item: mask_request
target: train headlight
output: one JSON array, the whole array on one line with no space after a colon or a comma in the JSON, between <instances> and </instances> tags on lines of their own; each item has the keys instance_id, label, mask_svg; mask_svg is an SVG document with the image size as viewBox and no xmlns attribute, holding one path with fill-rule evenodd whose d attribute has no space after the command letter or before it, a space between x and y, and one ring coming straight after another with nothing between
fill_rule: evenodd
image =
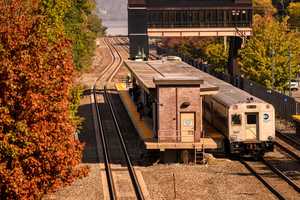
<instances>
[{"instance_id":1,"label":"train headlight","mask_svg":"<svg viewBox=\"0 0 300 200\"><path fill-rule=\"evenodd\" d=\"M269 141L273 141L275 139L271 136L269 136L268 139Z\"/></svg>"}]
</instances>

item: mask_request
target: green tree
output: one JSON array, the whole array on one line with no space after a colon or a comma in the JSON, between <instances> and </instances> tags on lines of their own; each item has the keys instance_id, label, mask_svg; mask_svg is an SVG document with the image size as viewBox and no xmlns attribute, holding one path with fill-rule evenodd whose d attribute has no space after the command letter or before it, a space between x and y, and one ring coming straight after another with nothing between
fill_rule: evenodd
<instances>
[{"instance_id":1,"label":"green tree","mask_svg":"<svg viewBox=\"0 0 300 200\"><path fill-rule=\"evenodd\" d=\"M71 7L72 3L73 0L41 0L40 2L39 0L38 13L43 16L44 16L44 22L41 24L40 31L42 34L46 34L50 41L54 41L58 40L61 34L64 34L65 30L64 23L64 19L66 14Z\"/></svg>"},{"instance_id":2,"label":"green tree","mask_svg":"<svg viewBox=\"0 0 300 200\"><path fill-rule=\"evenodd\" d=\"M213 67L212 70L218 72L225 72L226 67L227 69L228 55L228 49L225 49L224 44L220 43L212 43L208 45L207 46L205 50L206 55L206 59L210 65L211 63Z\"/></svg>"},{"instance_id":3,"label":"green tree","mask_svg":"<svg viewBox=\"0 0 300 200\"><path fill-rule=\"evenodd\" d=\"M40 0L39 13L40 14L45 17L45 21L39 30L44 34L46 34L50 41L55 41L59 38L60 34L65 33L68 38L72 41L73 51L73 59L77 70L90 67L92 60L92 56L94 55L94 51L96 47L95 40L97 36L101 36L105 35L106 28L102 26L102 21L94 13L95 8L95 4L93 0Z\"/></svg>"},{"instance_id":4,"label":"green tree","mask_svg":"<svg viewBox=\"0 0 300 200\"><path fill-rule=\"evenodd\" d=\"M252 80L253 80L264 85L268 88L271 88L273 83L272 74L274 74L274 87L278 90L283 91L288 82L289 78L289 51L291 54L291 59L290 63L291 69L291 76L293 79L300 70L299 66L300 62L299 58L300 56L300 39L299 35L293 32L288 32L287 18L280 22L270 16L260 17L262 16L255 16L254 21L253 30L254 34L246 44L245 48L240 51L241 59L241 70L244 75Z\"/></svg>"},{"instance_id":5,"label":"green tree","mask_svg":"<svg viewBox=\"0 0 300 200\"><path fill-rule=\"evenodd\" d=\"M94 2L90 0L72 0L69 8L64 17L64 26L67 37L72 40L73 44L73 57L75 65L78 70L88 68L91 64L94 53L96 47L95 40L97 36L104 36L106 28L102 26L101 20L95 15L93 13L95 6Z\"/></svg>"}]
</instances>

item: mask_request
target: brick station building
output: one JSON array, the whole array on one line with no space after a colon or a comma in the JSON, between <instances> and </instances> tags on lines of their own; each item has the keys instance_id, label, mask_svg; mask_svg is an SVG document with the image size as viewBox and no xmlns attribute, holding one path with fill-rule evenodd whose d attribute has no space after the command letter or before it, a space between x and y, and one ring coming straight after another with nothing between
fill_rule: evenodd
<instances>
[{"instance_id":1,"label":"brick station building","mask_svg":"<svg viewBox=\"0 0 300 200\"><path fill-rule=\"evenodd\" d=\"M133 120L140 135L144 140L147 149L157 149L161 151L174 150L196 150L201 149L205 146L206 149L215 149L222 148L222 140L219 135L217 136L212 133L203 136L203 132L205 124L203 120L202 105L202 100L204 96L216 94L218 92L218 88L206 82L201 78L204 73L181 61L155 60L157 61L125 61L125 65L128 69L130 73L129 78L132 85L129 92L130 96L127 100L123 98L123 102L127 108L129 113L137 112L133 109L129 110L128 101L133 101L137 105L143 105L143 120ZM147 124L141 127L141 123Z\"/></svg>"}]
</instances>

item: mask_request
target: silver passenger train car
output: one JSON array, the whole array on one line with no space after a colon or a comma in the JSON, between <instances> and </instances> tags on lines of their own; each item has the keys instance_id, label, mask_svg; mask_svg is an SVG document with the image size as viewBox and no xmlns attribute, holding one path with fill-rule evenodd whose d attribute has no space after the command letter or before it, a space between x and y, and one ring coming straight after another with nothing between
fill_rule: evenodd
<instances>
[{"instance_id":1,"label":"silver passenger train car","mask_svg":"<svg viewBox=\"0 0 300 200\"><path fill-rule=\"evenodd\" d=\"M253 96L246 92L208 74L203 72L203 79L209 83L219 87L219 91L216 95L205 97L203 102L204 110L204 118L224 135L226 139L225 146L226 151L232 154L244 155L261 156L266 152L273 151L273 144L275 137L275 112L274 108L271 104L267 103L260 99Z\"/></svg>"}]
</instances>

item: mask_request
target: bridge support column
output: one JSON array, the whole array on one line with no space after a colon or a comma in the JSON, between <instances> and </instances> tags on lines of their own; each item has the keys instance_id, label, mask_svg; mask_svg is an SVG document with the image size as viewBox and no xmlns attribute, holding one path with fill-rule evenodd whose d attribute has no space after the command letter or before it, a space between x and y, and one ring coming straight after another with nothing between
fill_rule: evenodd
<instances>
[{"instance_id":1,"label":"bridge support column","mask_svg":"<svg viewBox=\"0 0 300 200\"><path fill-rule=\"evenodd\" d=\"M144 4L143 6L143 2L142 0L140 5L132 6L129 5L128 10L128 33L129 37L130 53L130 59L140 59L142 58L147 60L148 59L149 51L148 36L147 27L148 27L147 20L147 10L145 6Z\"/></svg>"},{"instance_id":2,"label":"bridge support column","mask_svg":"<svg viewBox=\"0 0 300 200\"><path fill-rule=\"evenodd\" d=\"M148 60L149 54L149 46L148 35L146 34L141 34L137 35L133 34L130 34L129 37L130 50L129 55L130 53L130 59L134 60L134 59L138 58L142 58L142 57L147 60Z\"/></svg>"},{"instance_id":3,"label":"bridge support column","mask_svg":"<svg viewBox=\"0 0 300 200\"><path fill-rule=\"evenodd\" d=\"M241 47L243 42L242 38L238 37L230 37L229 42L229 50L228 67L228 73L233 76L239 75L238 74L238 67L237 63L238 51Z\"/></svg>"}]
</instances>

